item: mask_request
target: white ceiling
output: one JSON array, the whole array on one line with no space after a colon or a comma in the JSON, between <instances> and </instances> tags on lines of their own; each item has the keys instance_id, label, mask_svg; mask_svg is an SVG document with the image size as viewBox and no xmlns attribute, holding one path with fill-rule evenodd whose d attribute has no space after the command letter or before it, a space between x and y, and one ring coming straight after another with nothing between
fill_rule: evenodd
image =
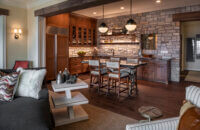
<instances>
[{"instance_id":1,"label":"white ceiling","mask_svg":"<svg viewBox=\"0 0 200 130\"><path fill-rule=\"evenodd\" d=\"M155 0L133 0L133 13L140 13L154 11L164 9L175 8L179 7L183 7L187 5L195 5L199 4L200 6L200 0L162 0L161 4L156 4ZM106 18L111 17L122 15L130 14L130 0L124 0L122 1L113 3L105 5L105 16ZM73 12L75 13L91 17L98 18L102 18L102 6L96 6L98 7L94 7L77 11ZM123 6L126 9L122 10L119 8ZM93 12L95 12L98 14L93 14Z\"/></svg>"}]
</instances>

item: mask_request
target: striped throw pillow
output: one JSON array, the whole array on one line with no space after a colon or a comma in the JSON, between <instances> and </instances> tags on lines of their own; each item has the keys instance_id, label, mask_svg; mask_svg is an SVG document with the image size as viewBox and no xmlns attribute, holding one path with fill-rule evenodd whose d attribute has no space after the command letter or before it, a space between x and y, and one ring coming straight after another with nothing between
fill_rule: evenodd
<instances>
[{"instance_id":1,"label":"striped throw pillow","mask_svg":"<svg viewBox=\"0 0 200 130\"><path fill-rule=\"evenodd\" d=\"M3 101L12 101L14 96L15 88L16 82L17 84L18 76L20 74L16 73L12 73L12 74L7 75L0 78L0 100Z\"/></svg>"},{"instance_id":2,"label":"striped throw pillow","mask_svg":"<svg viewBox=\"0 0 200 130\"><path fill-rule=\"evenodd\" d=\"M186 88L186 100L190 102L196 106L200 108L200 87L192 86L190 86Z\"/></svg>"}]
</instances>

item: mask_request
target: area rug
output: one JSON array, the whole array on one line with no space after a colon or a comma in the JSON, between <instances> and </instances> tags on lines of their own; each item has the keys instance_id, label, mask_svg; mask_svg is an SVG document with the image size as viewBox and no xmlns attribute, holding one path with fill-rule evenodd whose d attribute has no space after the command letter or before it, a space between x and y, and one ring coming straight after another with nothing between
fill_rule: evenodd
<instances>
[{"instance_id":1,"label":"area rug","mask_svg":"<svg viewBox=\"0 0 200 130\"><path fill-rule=\"evenodd\" d=\"M186 81L195 82L200 83L200 71L189 71L189 72L186 77L185 80Z\"/></svg>"},{"instance_id":2,"label":"area rug","mask_svg":"<svg viewBox=\"0 0 200 130\"><path fill-rule=\"evenodd\" d=\"M89 116L89 120L83 121L80 122L67 125L56 127L55 130L125 130L127 124L133 124L138 122L137 120L121 115L104 109L88 104L86 105L82 105L84 109L88 114Z\"/></svg>"}]
</instances>

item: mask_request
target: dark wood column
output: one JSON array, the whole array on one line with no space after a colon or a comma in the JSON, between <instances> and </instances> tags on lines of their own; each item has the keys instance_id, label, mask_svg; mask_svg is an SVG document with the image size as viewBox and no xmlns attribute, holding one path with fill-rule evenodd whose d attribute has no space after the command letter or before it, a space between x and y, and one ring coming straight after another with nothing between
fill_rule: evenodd
<instances>
[{"instance_id":1,"label":"dark wood column","mask_svg":"<svg viewBox=\"0 0 200 130\"><path fill-rule=\"evenodd\" d=\"M123 1L121 0L70 0L60 3L44 8L40 9L35 11L35 16L51 16L63 13L69 13L73 11L79 10L91 7L93 7L101 5L110 3L119 1Z\"/></svg>"},{"instance_id":2,"label":"dark wood column","mask_svg":"<svg viewBox=\"0 0 200 130\"><path fill-rule=\"evenodd\" d=\"M9 11L6 9L4 9L0 8L0 15L9 15Z\"/></svg>"}]
</instances>

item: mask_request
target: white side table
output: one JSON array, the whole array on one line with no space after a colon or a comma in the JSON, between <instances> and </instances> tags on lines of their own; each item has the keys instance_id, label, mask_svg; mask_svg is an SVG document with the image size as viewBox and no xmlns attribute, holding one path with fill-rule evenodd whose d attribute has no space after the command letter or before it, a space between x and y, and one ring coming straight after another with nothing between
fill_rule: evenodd
<instances>
[{"instance_id":1,"label":"white side table","mask_svg":"<svg viewBox=\"0 0 200 130\"><path fill-rule=\"evenodd\" d=\"M55 126L59 126L61 125L68 124L88 119L88 115L80 105L84 104L88 104L88 99L83 95L79 92L72 92L71 94L71 90L74 90L88 88L88 84L83 81L79 79L77 79L77 83L73 84L65 84L67 83L61 84L56 84L56 81L52 81L52 87L54 92L65 92L65 94L59 94L57 93L53 95L52 96L53 105L55 109L53 112L53 114L55 122Z\"/></svg>"}]
</instances>

